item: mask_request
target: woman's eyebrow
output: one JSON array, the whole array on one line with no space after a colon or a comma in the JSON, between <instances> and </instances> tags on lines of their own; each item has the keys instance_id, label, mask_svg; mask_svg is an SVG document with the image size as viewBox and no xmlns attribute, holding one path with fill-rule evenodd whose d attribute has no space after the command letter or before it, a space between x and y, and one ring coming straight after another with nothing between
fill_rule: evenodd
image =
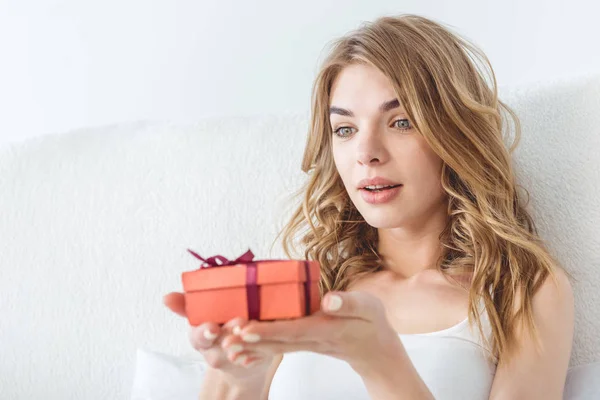
<instances>
[{"instance_id":1,"label":"woman's eyebrow","mask_svg":"<svg viewBox=\"0 0 600 400\"><path fill-rule=\"evenodd\" d=\"M380 105L379 110L383 113L398 107L400 106L398 99L394 99L385 102ZM329 114L336 114L344 116L355 117L352 111L342 108L334 106L329 107Z\"/></svg>"}]
</instances>

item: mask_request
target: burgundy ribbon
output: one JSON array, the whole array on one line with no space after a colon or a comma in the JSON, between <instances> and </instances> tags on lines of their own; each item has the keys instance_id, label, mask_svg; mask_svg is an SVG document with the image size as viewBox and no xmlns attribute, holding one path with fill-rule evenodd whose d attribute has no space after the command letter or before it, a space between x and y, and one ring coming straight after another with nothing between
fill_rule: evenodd
<instances>
[{"instance_id":1,"label":"burgundy ribbon","mask_svg":"<svg viewBox=\"0 0 600 400\"><path fill-rule=\"evenodd\" d=\"M247 264L246 275L247 299L248 306L249 320L253 319L260 320L260 301L259 288L257 282L257 263L262 262L284 261L286 260L253 260L254 255L250 249L246 252L234 260L229 260L225 257L221 255L216 255L205 259L188 248L188 250L193 256L204 262L199 268L207 268L236 265L239 264ZM306 281L304 282L305 300L305 315L310 315L311 285L311 281L310 270L308 261L304 261L306 276Z\"/></svg>"}]
</instances>

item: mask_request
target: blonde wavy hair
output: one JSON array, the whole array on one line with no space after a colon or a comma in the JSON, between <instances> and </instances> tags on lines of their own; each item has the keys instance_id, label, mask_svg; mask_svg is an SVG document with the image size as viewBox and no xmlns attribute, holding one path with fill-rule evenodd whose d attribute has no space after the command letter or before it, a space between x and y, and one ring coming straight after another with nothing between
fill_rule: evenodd
<instances>
[{"instance_id":1,"label":"blonde wavy hair","mask_svg":"<svg viewBox=\"0 0 600 400\"><path fill-rule=\"evenodd\" d=\"M510 156L519 142L521 131L518 115L498 98L496 79L488 58L473 44L439 22L413 14L402 14L397 16L385 16L363 24L357 29L334 41L330 52L323 62L314 83L311 101L312 114L301 169L309 175L306 184L291 196L303 198L275 240L283 234L283 249L289 258L298 258L289 249L297 250L295 239L304 251L303 259L319 261L321 268L319 288L321 296L332 290L344 291L354 279L382 270L382 260L377 252L379 232L364 220L351 201L335 166L332 154L332 134L328 112L332 85L341 70L352 63L363 63L376 67L388 77L413 126L443 161L441 181L448 198L448 223L439 237L444 250L435 267L447 277L467 273L473 276L468 290L470 323L476 322L494 363L516 350L515 327L519 321L540 344L532 313L532 297L549 275L557 282L553 269L560 265L546 248L526 207L529 201L527 189L527 203L522 205ZM491 342L485 337L477 308L480 299L484 302L492 329ZM505 145L503 110L514 120L515 136L509 150ZM485 66L489 67L490 84L486 81Z\"/></svg>"}]
</instances>

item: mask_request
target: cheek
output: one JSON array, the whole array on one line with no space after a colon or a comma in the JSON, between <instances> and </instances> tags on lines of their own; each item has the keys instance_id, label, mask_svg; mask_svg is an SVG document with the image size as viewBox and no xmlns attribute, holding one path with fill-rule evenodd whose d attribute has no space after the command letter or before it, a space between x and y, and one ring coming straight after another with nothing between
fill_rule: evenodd
<instances>
[{"instance_id":1,"label":"cheek","mask_svg":"<svg viewBox=\"0 0 600 400\"><path fill-rule=\"evenodd\" d=\"M335 167L342 180L346 186L351 185L352 176L351 171L351 162L349 162L348 158L338 152L337 153L334 149L333 154L333 159Z\"/></svg>"},{"instance_id":2,"label":"cheek","mask_svg":"<svg viewBox=\"0 0 600 400\"><path fill-rule=\"evenodd\" d=\"M440 202L446 195L441 182L441 176L438 174L437 169L432 169L428 175L421 181L421 195L427 199L426 203L430 204L436 204Z\"/></svg>"},{"instance_id":3,"label":"cheek","mask_svg":"<svg viewBox=\"0 0 600 400\"><path fill-rule=\"evenodd\" d=\"M425 146L417 146L411 150L410 153L406 154L403 160L406 167L410 172L410 175L412 179L423 184L430 185L434 182L439 182L441 178L441 170L443 162L432 150Z\"/></svg>"},{"instance_id":4,"label":"cheek","mask_svg":"<svg viewBox=\"0 0 600 400\"><path fill-rule=\"evenodd\" d=\"M418 196L437 197L443 192L443 188L441 184L441 174L443 162L436 154L431 155L424 152L412 153L417 156L405 159L405 166L406 170L411 172L408 175L408 183L414 190L414 194Z\"/></svg>"}]
</instances>

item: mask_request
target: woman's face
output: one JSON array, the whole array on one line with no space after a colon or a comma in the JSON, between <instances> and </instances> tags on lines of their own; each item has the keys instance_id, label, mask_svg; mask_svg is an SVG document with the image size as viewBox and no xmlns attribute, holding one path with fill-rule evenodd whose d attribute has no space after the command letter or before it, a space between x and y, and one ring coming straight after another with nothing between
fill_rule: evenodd
<instances>
[{"instance_id":1,"label":"woman's face","mask_svg":"<svg viewBox=\"0 0 600 400\"><path fill-rule=\"evenodd\" d=\"M434 214L440 214L441 207L446 207L446 196L441 185L442 160L436 155L408 119L401 105L395 104L381 111L379 106L397 98L389 80L376 68L365 65L354 64L344 68L337 77L332 88L330 108L330 120L332 131L332 149L335 165L349 195L356 208L370 225L379 228L411 227L418 230ZM393 182L402 185L393 199L385 203L371 204L363 198L364 190L359 189L359 181L378 176L383 177Z\"/></svg>"}]
</instances>

